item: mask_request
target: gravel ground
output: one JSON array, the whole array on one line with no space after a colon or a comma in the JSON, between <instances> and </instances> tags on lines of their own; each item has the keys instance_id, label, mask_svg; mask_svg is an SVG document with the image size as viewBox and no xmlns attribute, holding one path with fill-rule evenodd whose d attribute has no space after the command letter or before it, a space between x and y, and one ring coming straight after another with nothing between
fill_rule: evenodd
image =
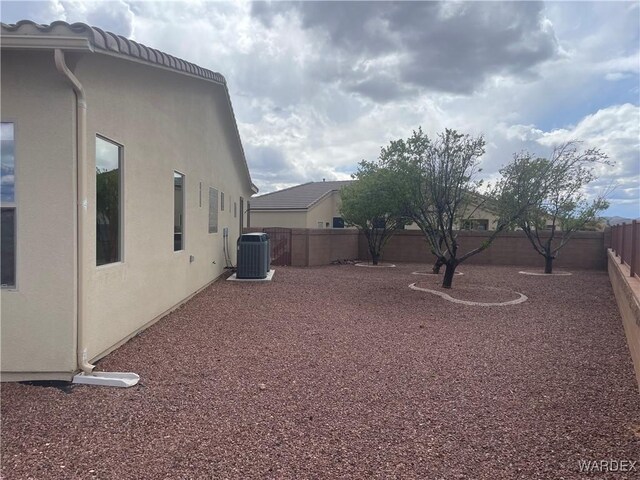
<instances>
[{"instance_id":1,"label":"gravel ground","mask_svg":"<svg viewBox=\"0 0 640 480\"><path fill-rule=\"evenodd\" d=\"M2 384L2 478L138 478L371 478L478 479L637 478L640 466L632 474L580 475L578 460L640 460L640 398L613 293L606 272L576 271L572 277L532 277L518 274L518 267L485 267L465 265L465 276L454 278L453 295L457 284L482 285L519 291L530 297L526 303L505 307L479 307L456 305L432 294L410 290L408 285L421 279L410 273L425 266L402 264L393 269L368 269L345 265L305 269L279 267L271 284L217 283L98 363L99 370L134 371L141 375L141 384L128 390L78 385L64 389L20 384Z\"/></svg>"}]
</instances>

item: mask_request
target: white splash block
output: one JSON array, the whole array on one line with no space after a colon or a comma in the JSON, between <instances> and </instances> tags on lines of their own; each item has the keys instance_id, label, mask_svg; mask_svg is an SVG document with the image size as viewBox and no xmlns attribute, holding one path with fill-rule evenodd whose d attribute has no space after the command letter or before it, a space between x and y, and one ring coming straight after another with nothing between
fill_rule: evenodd
<instances>
[{"instance_id":1,"label":"white splash block","mask_svg":"<svg viewBox=\"0 0 640 480\"><path fill-rule=\"evenodd\" d=\"M138 383L140 378L138 374L127 372L98 372L90 374L80 373L74 376L72 383L77 384L82 384L126 388L134 386Z\"/></svg>"}]
</instances>

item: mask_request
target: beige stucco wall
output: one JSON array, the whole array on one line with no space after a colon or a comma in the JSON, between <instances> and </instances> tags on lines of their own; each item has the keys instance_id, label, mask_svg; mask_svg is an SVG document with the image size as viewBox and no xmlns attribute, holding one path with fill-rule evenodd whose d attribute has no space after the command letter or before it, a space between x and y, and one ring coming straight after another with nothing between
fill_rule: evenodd
<instances>
[{"instance_id":1,"label":"beige stucco wall","mask_svg":"<svg viewBox=\"0 0 640 480\"><path fill-rule=\"evenodd\" d=\"M276 211L265 211L251 210L251 227L273 227L296 228L306 228L306 211L294 211L290 210Z\"/></svg>"},{"instance_id":2,"label":"beige stucco wall","mask_svg":"<svg viewBox=\"0 0 640 480\"><path fill-rule=\"evenodd\" d=\"M88 357L94 360L222 274L224 270L223 227L229 227L231 256L235 263L235 243L240 231L239 197L249 198L251 193L224 87L196 78L125 60L90 53L78 58L68 55L68 61L86 91L87 104L88 198L88 227L85 241L89 247L86 271L86 330ZM3 54L2 116L18 120L20 166L19 255L19 292L2 292L2 369L14 371L72 371L75 367L75 326L74 273L75 235L73 225L75 209L73 119L75 102L71 88L55 70L52 51L37 72L31 67L15 68L13 56ZM96 133L124 146L123 172L123 241L122 262L95 267L95 139ZM173 170L185 174L185 251L173 252L174 195ZM218 233L208 234L208 188L212 186L225 194L225 211L219 212ZM22 53L23 63L31 63L32 54ZM199 197L202 182L202 207Z\"/></svg>"},{"instance_id":3,"label":"beige stucco wall","mask_svg":"<svg viewBox=\"0 0 640 480\"><path fill-rule=\"evenodd\" d=\"M333 217L341 216L338 209L340 193L335 190L323 198L309 209L307 215L307 221L306 228L319 228L318 222L322 222L322 228L332 228L333 224Z\"/></svg>"},{"instance_id":4,"label":"beige stucco wall","mask_svg":"<svg viewBox=\"0 0 640 480\"><path fill-rule=\"evenodd\" d=\"M497 215L487 210L481 208L473 209L476 207L471 207L464 217L471 219L485 220L489 220L489 230L495 230L496 224L497 226L498 217ZM405 229L410 230L419 230L419 227L414 223L410 223L412 224L406 226ZM456 225L457 230L461 225Z\"/></svg>"},{"instance_id":5,"label":"beige stucco wall","mask_svg":"<svg viewBox=\"0 0 640 480\"><path fill-rule=\"evenodd\" d=\"M87 99L90 165L94 163L95 135L100 134L124 146L124 238L122 262L100 267L90 266L88 273L87 333L89 357L100 355L129 334L135 331L223 273L225 263L223 251L223 227L229 227L231 256L235 263L235 244L240 230L238 213L234 214L233 203L252 194L244 171L224 88L199 79L127 61L88 55L79 60L75 73L85 87ZM173 225L174 217L173 170L185 174L185 251L173 252ZM208 234L208 190L212 186L225 194L224 211L219 212L218 233ZM89 187L90 225L95 223L95 180ZM95 258L95 229L90 229L86 240L90 246L91 258ZM202 181L202 207L198 197Z\"/></svg>"},{"instance_id":6,"label":"beige stucco wall","mask_svg":"<svg viewBox=\"0 0 640 480\"><path fill-rule=\"evenodd\" d=\"M17 228L16 289L3 289L1 293L1 363L3 379L11 379L13 372L29 372L36 374L33 378L59 377L64 371L68 376L75 369L75 282L76 278L75 267L75 160L74 94L55 69L52 53L34 53L28 54L2 51L2 65L1 88L2 99L1 112L2 122L15 122L16 162Z\"/></svg>"}]
</instances>

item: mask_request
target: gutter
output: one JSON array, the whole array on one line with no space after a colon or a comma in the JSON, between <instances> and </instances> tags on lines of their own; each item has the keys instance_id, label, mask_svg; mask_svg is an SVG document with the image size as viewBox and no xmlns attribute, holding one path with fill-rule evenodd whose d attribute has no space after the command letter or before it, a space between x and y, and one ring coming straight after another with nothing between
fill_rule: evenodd
<instances>
[{"instance_id":1,"label":"gutter","mask_svg":"<svg viewBox=\"0 0 640 480\"><path fill-rule=\"evenodd\" d=\"M69 69L65 61L64 52L57 47L54 51L54 57L56 68L71 84L76 96L77 121L77 143L76 147L77 175L77 306L77 342L76 347L77 367L81 370L80 374L74 376L73 383L79 383L110 386L125 387L132 386L138 383L139 376L133 373L117 373L101 372L97 375L91 374L96 366L89 363L85 335L86 308L85 303L85 266L87 262L87 247L85 239L85 232L88 226L87 163L87 106L84 88L77 78Z\"/></svg>"}]
</instances>

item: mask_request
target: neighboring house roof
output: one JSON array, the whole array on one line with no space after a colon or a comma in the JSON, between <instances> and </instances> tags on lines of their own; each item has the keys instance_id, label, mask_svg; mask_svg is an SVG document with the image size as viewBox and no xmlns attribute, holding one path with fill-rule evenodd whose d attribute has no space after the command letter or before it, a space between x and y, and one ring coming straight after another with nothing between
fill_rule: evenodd
<instances>
[{"instance_id":1,"label":"neighboring house roof","mask_svg":"<svg viewBox=\"0 0 640 480\"><path fill-rule=\"evenodd\" d=\"M311 182L256 197L251 198L251 210L307 210L334 191L338 191L343 187L350 184L352 180L345 181L333 181Z\"/></svg>"},{"instance_id":2,"label":"neighboring house roof","mask_svg":"<svg viewBox=\"0 0 640 480\"><path fill-rule=\"evenodd\" d=\"M80 23L69 24L63 21L55 21L48 25L39 24L28 20L22 20L14 24L0 23L0 30L2 37L2 48L37 49L58 48L62 50L88 51L94 53L99 53L148 64L209 81L224 87L241 151L244 164L252 189L257 193L258 189L251 180L230 97L225 78L219 73L208 70L186 61L113 33L106 32L99 28Z\"/></svg>"}]
</instances>

